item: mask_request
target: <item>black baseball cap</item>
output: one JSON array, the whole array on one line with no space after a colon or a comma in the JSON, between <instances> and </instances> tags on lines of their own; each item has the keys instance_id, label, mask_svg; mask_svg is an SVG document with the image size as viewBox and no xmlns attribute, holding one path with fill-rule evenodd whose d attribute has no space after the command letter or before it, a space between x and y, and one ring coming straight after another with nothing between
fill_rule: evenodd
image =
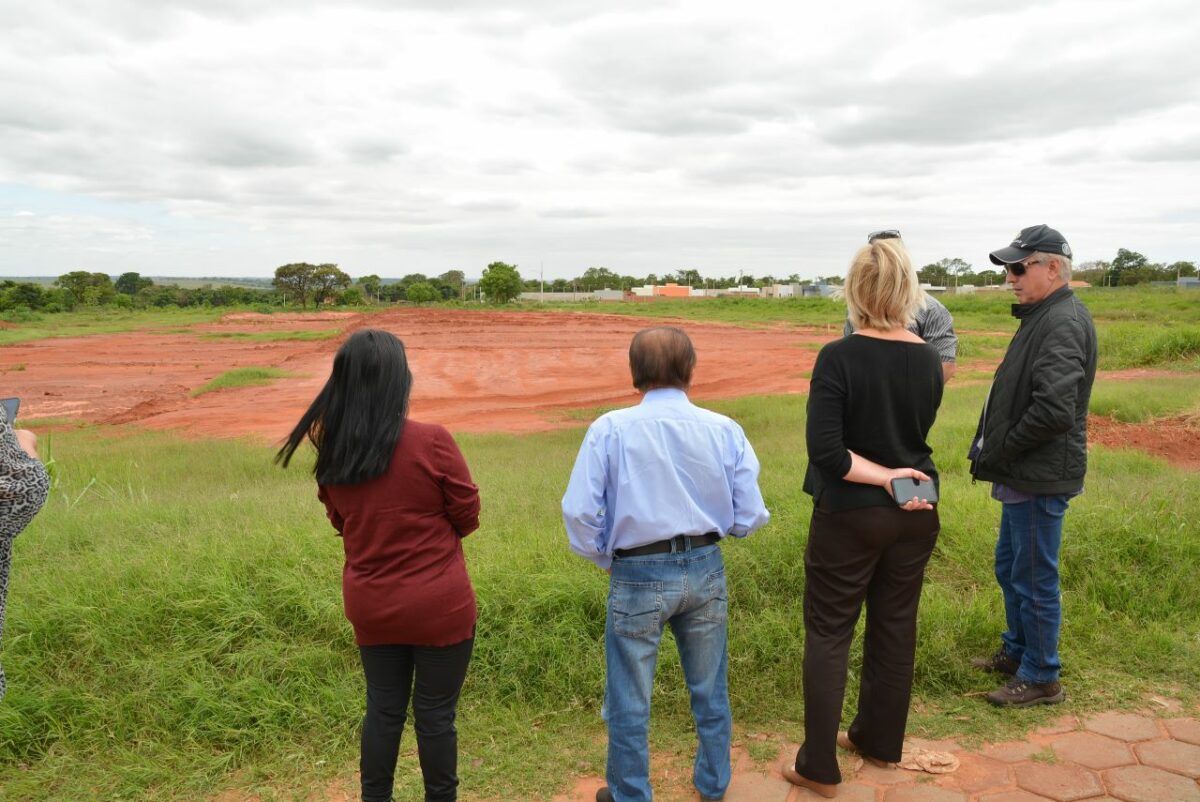
<instances>
[{"instance_id":1,"label":"black baseball cap","mask_svg":"<svg viewBox=\"0 0 1200 802\"><path fill-rule=\"evenodd\" d=\"M1023 228L1009 246L989 253L991 262L996 265L1006 265L1020 262L1037 252L1061 254L1071 259L1072 253L1071 248L1061 233L1044 224Z\"/></svg>"}]
</instances>

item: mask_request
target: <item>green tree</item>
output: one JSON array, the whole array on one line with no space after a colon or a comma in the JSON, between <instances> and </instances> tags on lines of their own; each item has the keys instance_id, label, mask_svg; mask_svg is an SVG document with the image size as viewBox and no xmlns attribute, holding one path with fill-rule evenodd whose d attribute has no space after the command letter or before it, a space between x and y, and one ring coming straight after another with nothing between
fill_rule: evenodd
<instances>
[{"instance_id":1,"label":"green tree","mask_svg":"<svg viewBox=\"0 0 1200 802\"><path fill-rule=\"evenodd\" d=\"M450 270L438 276L438 279L445 285L453 289L454 298L460 296L465 282L465 275L463 271L459 270Z\"/></svg>"},{"instance_id":2,"label":"green tree","mask_svg":"<svg viewBox=\"0 0 1200 802\"><path fill-rule=\"evenodd\" d=\"M293 263L276 268L272 283L275 289L282 295L293 302L305 307L314 287L314 276L317 266L309 263Z\"/></svg>"},{"instance_id":3,"label":"green tree","mask_svg":"<svg viewBox=\"0 0 1200 802\"><path fill-rule=\"evenodd\" d=\"M382 285L382 280L378 275L372 274L358 278L357 284L370 300L378 301L380 293Z\"/></svg>"},{"instance_id":4,"label":"green tree","mask_svg":"<svg viewBox=\"0 0 1200 802\"><path fill-rule=\"evenodd\" d=\"M111 280L107 274L95 272L79 271L73 271L56 279L55 284L70 293L73 303L84 305L99 305L110 301L116 293Z\"/></svg>"},{"instance_id":5,"label":"green tree","mask_svg":"<svg viewBox=\"0 0 1200 802\"><path fill-rule=\"evenodd\" d=\"M138 291L153 284L151 279L141 277L139 273L135 272L125 272L115 281L115 288L116 292L124 295L131 296L135 295Z\"/></svg>"},{"instance_id":6,"label":"green tree","mask_svg":"<svg viewBox=\"0 0 1200 802\"><path fill-rule=\"evenodd\" d=\"M485 268L479 282L480 289L489 302L497 304L506 303L518 297L522 289L522 281L516 265L511 265L501 262L493 262Z\"/></svg>"},{"instance_id":7,"label":"green tree","mask_svg":"<svg viewBox=\"0 0 1200 802\"><path fill-rule=\"evenodd\" d=\"M578 286L581 291L587 292L602 289L620 288L620 278L616 273L605 267L589 267L578 280Z\"/></svg>"},{"instance_id":8,"label":"green tree","mask_svg":"<svg viewBox=\"0 0 1200 802\"><path fill-rule=\"evenodd\" d=\"M677 282L681 285L692 287L703 287L704 281L697 269L680 269L677 273Z\"/></svg>"},{"instance_id":9,"label":"green tree","mask_svg":"<svg viewBox=\"0 0 1200 802\"><path fill-rule=\"evenodd\" d=\"M429 303L439 299L441 295L431 283L427 282L416 282L406 287L406 296L408 301L418 304Z\"/></svg>"},{"instance_id":10,"label":"green tree","mask_svg":"<svg viewBox=\"0 0 1200 802\"><path fill-rule=\"evenodd\" d=\"M1193 262L1187 261L1178 261L1167 266L1167 271L1170 277L1184 277L1195 276L1197 273L1197 267Z\"/></svg>"},{"instance_id":11,"label":"green tree","mask_svg":"<svg viewBox=\"0 0 1200 802\"><path fill-rule=\"evenodd\" d=\"M315 268L312 275L315 304L319 304L334 296L337 289L344 289L350 286L352 280L350 276L338 268L336 264L324 263Z\"/></svg>"},{"instance_id":12,"label":"green tree","mask_svg":"<svg viewBox=\"0 0 1200 802\"><path fill-rule=\"evenodd\" d=\"M1117 255L1111 263L1110 274L1112 285L1125 285L1138 283L1144 268L1149 264L1148 258L1139 253L1119 247Z\"/></svg>"}]
</instances>

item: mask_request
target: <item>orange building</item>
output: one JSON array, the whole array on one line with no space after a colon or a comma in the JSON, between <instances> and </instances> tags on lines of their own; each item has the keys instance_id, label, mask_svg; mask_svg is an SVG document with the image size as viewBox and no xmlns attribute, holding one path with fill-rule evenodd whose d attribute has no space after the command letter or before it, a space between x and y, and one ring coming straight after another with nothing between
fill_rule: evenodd
<instances>
[{"instance_id":1,"label":"orange building","mask_svg":"<svg viewBox=\"0 0 1200 802\"><path fill-rule=\"evenodd\" d=\"M676 283L668 283L662 286L654 285L654 295L658 296L676 298L686 298L690 296L692 289L688 286L681 286Z\"/></svg>"}]
</instances>

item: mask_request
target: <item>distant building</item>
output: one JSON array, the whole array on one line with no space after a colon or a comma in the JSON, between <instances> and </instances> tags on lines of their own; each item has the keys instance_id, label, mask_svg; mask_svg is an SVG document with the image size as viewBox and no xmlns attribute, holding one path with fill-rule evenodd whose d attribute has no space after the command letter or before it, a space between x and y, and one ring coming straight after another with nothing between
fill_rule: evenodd
<instances>
[{"instance_id":1,"label":"distant building","mask_svg":"<svg viewBox=\"0 0 1200 802\"><path fill-rule=\"evenodd\" d=\"M1194 289L1200 289L1200 277L1179 277L1177 280L1177 285L1179 288Z\"/></svg>"},{"instance_id":2,"label":"distant building","mask_svg":"<svg viewBox=\"0 0 1200 802\"><path fill-rule=\"evenodd\" d=\"M815 284L801 285L801 297L832 297L838 294L842 289L839 285L823 284Z\"/></svg>"},{"instance_id":3,"label":"distant building","mask_svg":"<svg viewBox=\"0 0 1200 802\"><path fill-rule=\"evenodd\" d=\"M768 287L764 288L764 292L767 297L781 298L798 297L801 295L801 285L797 283L790 283L788 284L774 284Z\"/></svg>"},{"instance_id":4,"label":"distant building","mask_svg":"<svg viewBox=\"0 0 1200 802\"><path fill-rule=\"evenodd\" d=\"M676 283L671 282L664 285L655 285L653 295L657 297L684 298L690 297L692 289L688 286L682 286Z\"/></svg>"},{"instance_id":5,"label":"distant building","mask_svg":"<svg viewBox=\"0 0 1200 802\"><path fill-rule=\"evenodd\" d=\"M722 297L761 297L762 294L759 288L740 285L735 287L722 289L718 291L718 295Z\"/></svg>"}]
</instances>

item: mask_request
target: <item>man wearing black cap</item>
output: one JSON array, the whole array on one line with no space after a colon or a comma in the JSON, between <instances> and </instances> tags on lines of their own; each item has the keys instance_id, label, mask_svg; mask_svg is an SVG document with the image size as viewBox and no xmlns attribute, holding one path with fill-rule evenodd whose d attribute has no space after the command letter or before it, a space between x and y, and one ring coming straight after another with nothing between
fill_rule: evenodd
<instances>
[{"instance_id":1,"label":"man wearing black cap","mask_svg":"<svg viewBox=\"0 0 1200 802\"><path fill-rule=\"evenodd\" d=\"M1059 682L1058 640L1061 621L1059 562L1063 520L1071 498L1082 492L1086 463L1086 418L1097 358L1096 333L1089 312L1068 287L1072 252L1063 235L1044 224L1023 229L1009 246L990 253L992 263L1004 266L1017 300L1011 311L1021 322L997 371L971 448L972 476L993 483L992 496L1003 504L994 570L1003 595L1007 627L993 656L971 661L978 668L1010 676L1006 684L986 696L996 706L1024 707L1062 702L1066 697Z\"/></svg>"}]
</instances>

